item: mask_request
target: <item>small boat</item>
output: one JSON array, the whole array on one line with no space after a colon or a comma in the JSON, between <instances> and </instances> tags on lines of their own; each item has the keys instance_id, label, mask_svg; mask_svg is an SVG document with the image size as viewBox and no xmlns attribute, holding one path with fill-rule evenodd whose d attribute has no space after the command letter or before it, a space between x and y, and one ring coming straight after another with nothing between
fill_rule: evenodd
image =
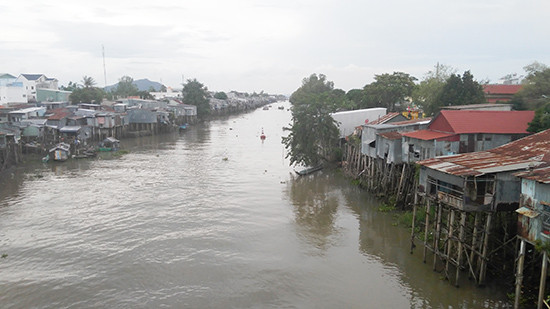
<instances>
[{"instance_id":1,"label":"small boat","mask_svg":"<svg viewBox=\"0 0 550 309\"><path fill-rule=\"evenodd\" d=\"M187 129L188 124L186 123L179 126L179 131L183 131Z\"/></svg>"},{"instance_id":2,"label":"small boat","mask_svg":"<svg viewBox=\"0 0 550 309\"><path fill-rule=\"evenodd\" d=\"M269 110L269 107L268 106L264 106L263 109L264 110Z\"/></svg>"},{"instance_id":3,"label":"small boat","mask_svg":"<svg viewBox=\"0 0 550 309\"><path fill-rule=\"evenodd\" d=\"M319 164L321 165L319 165L312 167L308 167L298 171L295 170L296 174L297 174L300 176L302 176L310 174L320 170L323 169L323 165Z\"/></svg>"},{"instance_id":4,"label":"small boat","mask_svg":"<svg viewBox=\"0 0 550 309\"><path fill-rule=\"evenodd\" d=\"M120 145L120 141L117 139L113 137L109 137L105 139L100 143L98 150L102 152L114 151L118 150L118 149Z\"/></svg>"},{"instance_id":5,"label":"small boat","mask_svg":"<svg viewBox=\"0 0 550 309\"><path fill-rule=\"evenodd\" d=\"M95 149L91 148L83 151L77 151L77 154L73 155L72 158L77 159L79 159L92 158L97 156Z\"/></svg>"},{"instance_id":6,"label":"small boat","mask_svg":"<svg viewBox=\"0 0 550 309\"><path fill-rule=\"evenodd\" d=\"M59 143L54 147L49 150L49 152L48 161L50 157L51 158L56 161L66 161L70 156L70 145L66 143L62 142L60 143Z\"/></svg>"},{"instance_id":7,"label":"small boat","mask_svg":"<svg viewBox=\"0 0 550 309\"><path fill-rule=\"evenodd\" d=\"M284 110L284 106L279 106L278 109L280 110Z\"/></svg>"}]
</instances>

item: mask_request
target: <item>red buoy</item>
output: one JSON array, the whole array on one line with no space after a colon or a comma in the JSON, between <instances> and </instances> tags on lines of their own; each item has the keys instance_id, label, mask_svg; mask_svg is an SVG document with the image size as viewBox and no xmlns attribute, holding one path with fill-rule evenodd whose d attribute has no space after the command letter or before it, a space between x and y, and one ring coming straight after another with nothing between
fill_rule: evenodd
<instances>
[{"instance_id":1,"label":"red buoy","mask_svg":"<svg viewBox=\"0 0 550 309\"><path fill-rule=\"evenodd\" d=\"M266 134L265 136L264 132L262 128L262 134L261 132L260 138L261 140L265 140L266 138Z\"/></svg>"}]
</instances>

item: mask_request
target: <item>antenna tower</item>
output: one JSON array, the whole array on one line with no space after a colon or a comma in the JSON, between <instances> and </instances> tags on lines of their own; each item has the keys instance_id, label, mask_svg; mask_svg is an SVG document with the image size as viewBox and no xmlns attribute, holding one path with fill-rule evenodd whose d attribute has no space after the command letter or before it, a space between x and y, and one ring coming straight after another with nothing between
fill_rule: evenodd
<instances>
[{"instance_id":1,"label":"antenna tower","mask_svg":"<svg viewBox=\"0 0 550 309\"><path fill-rule=\"evenodd\" d=\"M102 45L102 51L103 63L104 75L104 79L105 87L107 87L107 80L106 73L105 56L104 45Z\"/></svg>"}]
</instances>

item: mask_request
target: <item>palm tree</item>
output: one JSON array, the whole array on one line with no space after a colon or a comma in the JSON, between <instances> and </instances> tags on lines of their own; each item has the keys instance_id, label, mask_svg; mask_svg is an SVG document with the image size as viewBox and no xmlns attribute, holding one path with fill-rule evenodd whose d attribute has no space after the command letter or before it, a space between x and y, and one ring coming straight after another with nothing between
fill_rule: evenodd
<instances>
[{"instance_id":1,"label":"palm tree","mask_svg":"<svg viewBox=\"0 0 550 309\"><path fill-rule=\"evenodd\" d=\"M88 88L93 87L96 83L94 79L92 77L84 76L82 80L82 82L85 88Z\"/></svg>"}]
</instances>

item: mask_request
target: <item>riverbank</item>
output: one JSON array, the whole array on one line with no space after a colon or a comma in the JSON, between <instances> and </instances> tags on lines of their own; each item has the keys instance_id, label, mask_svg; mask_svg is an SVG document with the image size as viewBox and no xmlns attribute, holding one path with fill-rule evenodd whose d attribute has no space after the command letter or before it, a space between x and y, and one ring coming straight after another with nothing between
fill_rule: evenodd
<instances>
[{"instance_id":1,"label":"riverbank","mask_svg":"<svg viewBox=\"0 0 550 309\"><path fill-rule=\"evenodd\" d=\"M149 101L132 99L125 104L106 103L101 105L89 104L82 104L78 106L72 106L65 104L59 108L48 111L43 108L45 113L42 118L35 118L17 122L0 124L0 172L24 163L26 154L37 154L43 157L49 156L53 158L52 149L63 143L62 147L55 153L64 157L84 157L97 151L99 147L111 138L122 140L132 138L168 133L184 129L186 126L195 124L199 121L209 121L224 116L249 112L269 104L275 103L280 98L276 96L252 96L248 97L243 94L233 94L225 100L210 98L211 113L204 119L197 119L196 110L186 105L177 103Z\"/></svg>"}]
</instances>

